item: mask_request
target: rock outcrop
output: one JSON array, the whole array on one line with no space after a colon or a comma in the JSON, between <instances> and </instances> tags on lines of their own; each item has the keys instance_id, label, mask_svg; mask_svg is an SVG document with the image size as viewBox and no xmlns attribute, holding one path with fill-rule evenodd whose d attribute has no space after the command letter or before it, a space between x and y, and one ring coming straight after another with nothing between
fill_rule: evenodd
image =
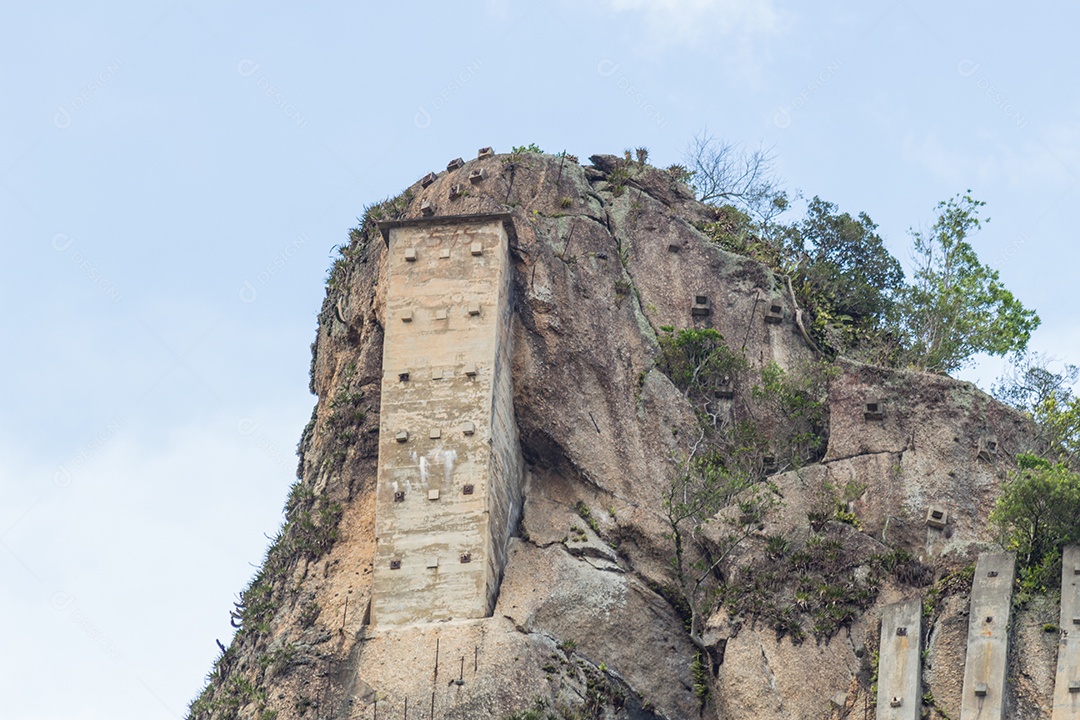
<instances>
[{"instance_id":1,"label":"rock outcrop","mask_svg":"<svg viewBox=\"0 0 1080 720\"><path fill-rule=\"evenodd\" d=\"M238 635L216 664L209 686L191 708L194 718L361 718L405 716L461 718L776 718L872 717L874 661L881 604L918 595L928 597L924 686L929 717L957 717L967 610L963 571L993 539L986 517L1015 456L1035 442L1026 420L965 382L841 361L828 387L826 449L802 467L772 467L770 481L782 503L717 572L728 580L764 570L771 536L788 538L794 547L832 541L844 559L829 571L863 591L856 613L814 630L815 601L794 596L783 627L728 603L715 604L699 647L687 632L687 608L674 576L671 531L665 513L667 494L699 426L698 410L659 368L661 328L714 328L747 358L751 375L772 363L794 374L816 357L791 320L796 310L783 280L759 262L723 251L698 228L716 215L668 172L610 156L595 156L588 168L569 157L519 153L481 157L370 209L332 269L312 351L311 389L319 399L299 446L298 481L288 503L286 525L235 613ZM527 469L523 519L513 538L493 617L382 629L366 624L374 553L374 488L377 466L386 254L375 220L420 217L424 202L443 215L512 211L516 230L514 265L513 375L515 412ZM1040 628L1054 612L1037 604L1017 614L1016 637L1040 652L1018 653L1009 689L1013 718L1044 717L1052 692L1053 642ZM945 527L927 527L931 505L946 510ZM708 296L709 315L690 314L697 295ZM780 305L781 323L764 322L772 305ZM823 493L829 513L819 518Z\"/></svg>"}]
</instances>

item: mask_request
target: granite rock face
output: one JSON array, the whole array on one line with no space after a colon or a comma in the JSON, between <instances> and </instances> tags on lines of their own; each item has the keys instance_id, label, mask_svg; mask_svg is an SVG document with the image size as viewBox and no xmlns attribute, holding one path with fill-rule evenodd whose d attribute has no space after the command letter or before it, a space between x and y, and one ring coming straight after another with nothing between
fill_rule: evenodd
<instances>
[{"instance_id":1,"label":"granite rock face","mask_svg":"<svg viewBox=\"0 0 1080 720\"><path fill-rule=\"evenodd\" d=\"M664 512L666 492L699 422L693 406L657 366L661 328L714 328L758 370L771 362L792 371L816 359L791 320L796 309L783 281L763 264L722 250L698 228L716 216L666 171L597 155L588 168L567 157L523 153L485 156L411 186L404 196L371 212L384 220L511 211L514 219L512 355L514 406L526 469L523 519L512 540L493 617L385 628L367 624L374 548L374 504L387 262L385 246L372 224L354 232L331 272L313 351L311 387L319 399L300 443L299 481L288 506L289 523L237 615L241 628L191 713L196 718L361 718L378 717L438 717L728 718L746 720L873 716L871 685L881 606L928 592L937 578L947 576L926 625L924 687L938 708L957 718L967 608L963 582L947 581L993 541L986 517L1017 453L1032 448L1033 436L1025 420L972 386L952 379L842 362L828 389L828 445L818 461L770 477L783 503L719 572L754 566L769 535L809 538L808 518L825 487L850 489L843 499L854 523L829 530L865 559L902 548L931 572L916 583L885 576L866 608L826 637L795 640L764 623L715 611L704 634L714 674L688 634L672 568L673 546ZM1010 692L1019 717L1037 717L1052 692L1053 646L1040 632L1043 609L1018 612L1016 641L1047 647L1012 664ZM698 295L708 298L709 315L691 314ZM932 507L945 512L941 527L926 524ZM781 323L764 322L770 306L780 305ZM868 563L846 569L859 578L871 571Z\"/></svg>"}]
</instances>

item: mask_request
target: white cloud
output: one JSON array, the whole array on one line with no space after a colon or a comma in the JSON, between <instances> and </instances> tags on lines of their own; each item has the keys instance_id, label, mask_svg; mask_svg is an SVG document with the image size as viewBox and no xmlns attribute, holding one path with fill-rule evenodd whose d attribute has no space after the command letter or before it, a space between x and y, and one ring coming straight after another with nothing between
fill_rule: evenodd
<instances>
[{"instance_id":1,"label":"white cloud","mask_svg":"<svg viewBox=\"0 0 1080 720\"><path fill-rule=\"evenodd\" d=\"M1080 180L1080 123L1054 123L1027 133L1022 140L1008 142L1000 133L983 130L973 137L950 143L942 142L933 131L920 140L910 133L904 137L903 156L905 160L920 165L939 181L957 187L1001 181L1007 182L1012 190L1021 190L1041 186L1048 187L1050 199L1072 189Z\"/></svg>"},{"instance_id":2,"label":"white cloud","mask_svg":"<svg viewBox=\"0 0 1080 720\"><path fill-rule=\"evenodd\" d=\"M970 146L949 145L942 143L932 131L919 141L910 133L904 138L902 156L908 162L922 166L933 177L946 186L961 188L975 184L989 183L1001 174L1000 162L994 153L965 152Z\"/></svg>"},{"instance_id":3,"label":"white cloud","mask_svg":"<svg viewBox=\"0 0 1080 720\"><path fill-rule=\"evenodd\" d=\"M1054 123L1040 130L1037 139L1027 140L1017 152L1005 146L1002 151L1006 158L1006 166L1010 180L1014 185L1022 187L1038 182L1049 183L1061 188L1070 187L1080 179L1080 125L1073 123Z\"/></svg>"},{"instance_id":4,"label":"white cloud","mask_svg":"<svg viewBox=\"0 0 1080 720\"><path fill-rule=\"evenodd\" d=\"M14 650L0 660L0 674L12 679L12 692L5 692L5 719L62 718L129 720L180 718L187 702L198 692L216 654L215 637L227 643L232 632L228 616L231 601L252 575L281 519L281 508L295 469L293 450L304 408L270 407L250 410L255 416L208 415L191 424L157 430L154 440L146 440L144 423L128 422L76 467L67 457L31 458L0 440L0 570L6 579L0 592L0 613L22 619L7 629L4 645ZM107 698L119 699L113 711L97 714L90 709L106 707ZM54 473L59 462L72 469L58 484ZM50 681L64 684L65 693L50 693ZM49 667L48 680L37 670Z\"/></svg>"},{"instance_id":5,"label":"white cloud","mask_svg":"<svg viewBox=\"0 0 1080 720\"><path fill-rule=\"evenodd\" d=\"M505 20L509 18L510 13L509 0L487 0L487 11L489 16L499 20Z\"/></svg>"},{"instance_id":6,"label":"white cloud","mask_svg":"<svg viewBox=\"0 0 1080 720\"><path fill-rule=\"evenodd\" d=\"M605 0L615 12L643 11L650 35L649 39L661 45L681 43L696 44L702 41L730 35L740 36L741 42L754 36L774 33L781 29L782 19L771 0Z\"/></svg>"}]
</instances>

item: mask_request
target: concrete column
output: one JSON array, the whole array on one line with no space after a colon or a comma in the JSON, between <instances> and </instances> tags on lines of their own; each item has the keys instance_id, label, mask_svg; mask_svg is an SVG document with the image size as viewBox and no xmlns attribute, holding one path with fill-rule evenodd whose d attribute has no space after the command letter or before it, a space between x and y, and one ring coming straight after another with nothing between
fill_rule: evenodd
<instances>
[{"instance_id":1,"label":"concrete column","mask_svg":"<svg viewBox=\"0 0 1080 720\"><path fill-rule=\"evenodd\" d=\"M1080 546L1070 546L1064 549L1061 589L1060 632L1052 720L1080 720Z\"/></svg>"},{"instance_id":2,"label":"concrete column","mask_svg":"<svg viewBox=\"0 0 1080 720\"><path fill-rule=\"evenodd\" d=\"M921 598L915 598L886 606L882 616L878 671L877 720L919 720L921 710L921 637L922 605Z\"/></svg>"},{"instance_id":3,"label":"concrete column","mask_svg":"<svg viewBox=\"0 0 1080 720\"><path fill-rule=\"evenodd\" d=\"M971 593L967 649L960 720L1003 720L1007 665L1008 637L1012 590L1015 572L1015 556L1011 553L980 554L977 562Z\"/></svg>"},{"instance_id":4,"label":"concrete column","mask_svg":"<svg viewBox=\"0 0 1080 720\"><path fill-rule=\"evenodd\" d=\"M511 371L512 268L508 246L514 230L508 214L439 217L380 223L387 244L385 313L375 520L376 545L371 610L372 625L393 626L489 616L494 606L505 562L507 542L520 514L522 463L514 415Z\"/></svg>"}]
</instances>

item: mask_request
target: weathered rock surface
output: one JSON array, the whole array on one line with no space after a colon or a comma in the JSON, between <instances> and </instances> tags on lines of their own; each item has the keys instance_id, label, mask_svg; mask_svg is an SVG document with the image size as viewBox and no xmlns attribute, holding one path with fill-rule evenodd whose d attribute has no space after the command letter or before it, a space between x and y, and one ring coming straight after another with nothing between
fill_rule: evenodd
<instances>
[{"instance_id":1,"label":"weathered rock surface","mask_svg":"<svg viewBox=\"0 0 1080 720\"><path fill-rule=\"evenodd\" d=\"M599 155L587 169L568 158L526 154L482 157L381 207L385 217L419 218L421 202L433 203L440 215L512 210L517 233L514 255L514 403L528 471L524 519L511 548L494 617L381 630L366 624L374 546L374 508L386 251L372 225L355 231L331 273L312 357L312 390L319 400L300 444L299 482L289 505L290 522L238 614L243 628L218 664L192 715L199 718L360 718L385 717L431 717L504 718L541 706L554 717L791 719L872 716L872 659L881 604L927 592L925 588L886 580L868 609L827 639L795 641L747 618L713 615L706 638L717 664L715 677L704 675L673 592L672 545L664 515L665 493L699 421L686 398L657 367L659 327L713 327L758 370L771 361L791 370L815 358L790 320L795 309L783 281L758 262L720 250L696 226L714 215L666 172ZM857 488L846 504L860 526L838 533L866 557L898 548L911 552L939 575L966 565L992 540L986 517L1015 456L1033 443L1025 420L964 382L843 362L829 389L828 447L821 461L772 477L783 504L732 563L751 563L769 534L807 537L808 516L823 487ZM925 688L948 717L957 718L966 628L966 594L944 591L926 630ZM1055 639L1041 629L1053 612L1035 606L1017 614L1010 691L1017 718L1044 717L1052 689ZM949 511L946 529L927 528L926 515L931 503ZM487 176L451 199L451 187L481 167ZM709 296L711 315L690 316L695 294ZM764 311L779 302L785 321L766 324ZM992 435L998 451L979 458L980 439ZM865 418L867 401L884 403L881 419Z\"/></svg>"}]
</instances>

